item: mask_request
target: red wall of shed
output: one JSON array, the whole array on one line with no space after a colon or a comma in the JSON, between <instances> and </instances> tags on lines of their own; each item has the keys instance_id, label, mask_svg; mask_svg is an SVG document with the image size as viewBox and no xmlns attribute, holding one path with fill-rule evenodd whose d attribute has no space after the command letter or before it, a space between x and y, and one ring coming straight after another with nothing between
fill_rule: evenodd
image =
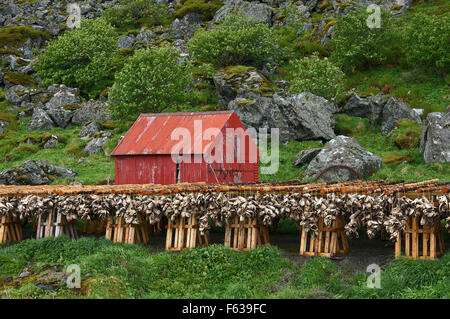
<instances>
[{"instance_id":1,"label":"red wall of shed","mask_svg":"<svg viewBox=\"0 0 450 319\"><path fill-rule=\"evenodd\" d=\"M115 156L115 184L147 184L151 183L160 184L176 184L176 165L172 160L171 155L138 155L132 156L129 155L125 156Z\"/></svg>"}]
</instances>

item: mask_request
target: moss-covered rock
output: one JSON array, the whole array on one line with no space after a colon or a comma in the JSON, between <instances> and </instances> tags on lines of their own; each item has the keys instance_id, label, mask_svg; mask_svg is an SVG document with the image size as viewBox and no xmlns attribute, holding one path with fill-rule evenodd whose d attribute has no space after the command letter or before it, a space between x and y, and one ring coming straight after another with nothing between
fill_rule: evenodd
<instances>
[{"instance_id":1,"label":"moss-covered rock","mask_svg":"<svg viewBox=\"0 0 450 319\"><path fill-rule=\"evenodd\" d=\"M19 47L23 44L29 39L36 39L40 37L44 39L50 39L50 34L46 31L39 31L29 26L8 26L0 28L0 48L4 48L6 47L11 48L15 48Z\"/></svg>"},{"instance_id":2,"label":"moss-covered rock","mask_svg":"<svg viewBox=\"0 0 450 319\"><path fill-rule=\"evenodd\" d=\"M392 136L392 140L395 145L400 149L411 149L419 147L421 136L421 132L422 130L420 125L415 122L411 120L406 119L402 119L396 123L397 129L393 132Z\"/></svg>"},{"instance_id":3,"label":"moss-covered rock","mask_svg":"<svg viewBox=\"0 0 450 319\"><path fill-rule=\"evenodd\" d=\"M386 164L391 164L396 165L404 163L409 163L413 161L413 158L407 155L392 154L388 154L384 156L383 157L383 163Z\"/></svg>"},{"instance_id":4,"label":"moss-covered rock","mask_svg":"<svg viewBox=\"0 0 450 319\"><path fill-rule=\"evenodd\" d=\"M214 16L216 12L223 4L223 2L218 0L181 0L179 4L175 13L175 17L181 18L188 13L197 13L201 14L204 21L211 20Z\"/></svg>"},{"instance_id":5,"label":"moss-covered rock","mask_svg":"<svg viewBox=\"0 0 450 319\"><path fill-rule=\"evenodd\" d=\"M259 71L253 67L237 65L238 66L230 66L220 69L213 78L216 89L222 104L226 104L238 96L246 92L252 92L261 95L273 95L276 91L276 86L270 81Z\"/></svg>"},{"instance_id":6,"label":"moss-covered rock","mask_svg":"<svg viewBox=\"0 0 450 319\"><path fill-rule=\"evenodd\" d=\"M8 72L4 77L4 79L11 83L15 85L32 86L37 85L37 83L30 75L21 73L19 72Z\"/></svg>"}]
</instances>

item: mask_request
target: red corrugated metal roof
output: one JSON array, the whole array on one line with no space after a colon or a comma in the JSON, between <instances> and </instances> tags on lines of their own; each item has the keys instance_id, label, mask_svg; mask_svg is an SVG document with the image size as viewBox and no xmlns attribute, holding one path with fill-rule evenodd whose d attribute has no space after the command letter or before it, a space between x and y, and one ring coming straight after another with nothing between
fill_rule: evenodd
<instances>
[{"instance_id":1,"label":"red corrugated metal roof","mask_svg":"<svg viewBox=\"0 0 450 319\"><path fill-rule=\"evenodd\" d=\"M202 126L202 133L209 128L218 128L220 131L235 111L217 111L215 112L196 112L174 113L141 114L122 140L110 155L114 156L119 155L137 155L160 154L171 154L172 148L181 140L172 140L171 135L173 130L177 128L186 128L190 133L193 138L191 141L191 148L190 152L182 152L185 154L199 154L193 150L195 141L197 142L201 141L202 151L211 141L201 140L202 136L194 136L194 126L194 121L201 120Z\"/></svg>"}]
</instances>

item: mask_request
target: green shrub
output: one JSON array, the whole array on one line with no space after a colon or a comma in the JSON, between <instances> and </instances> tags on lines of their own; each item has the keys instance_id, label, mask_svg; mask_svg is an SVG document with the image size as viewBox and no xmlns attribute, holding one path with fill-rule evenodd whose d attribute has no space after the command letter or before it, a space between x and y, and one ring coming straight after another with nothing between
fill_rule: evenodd
<instances>
[{"instance_id":1,"label":"green shrub","mask_svg":"<svg viewBox=\"0 0 450 319\"><path fill-rule=\"evenodd\" d=\"M393 18L390 13L382 9L381 12L381 27L370 29L367 25L367 19L369 15L364 6L344 16L335 23L335 33L330 42L333 49L332 58L346 71L354 71L363 67L371 66L380 64L386 61L387 57L392 55L391 51L394 49L390 46L395 44L398 39L398 33L393 27Z\"/></svg>"},{"instance_id":2,"label":"green shrub","mask_svg":"<svg viewBox=\"0 0 450 319\"><path fill-rule=\"evenodd\" d=\"M404 47L407 63L412 66L420 64L448 69L450 65L450 52L448 48L450 41L450 15L437 16L420 13L413 16L405 28L404 40Z\"/></svg>"},{"instance_id":3,"label":"green shrub","mask_svg":"<svg viewBox=\"0 0 450 319\"><path fill-rule=\"evenodd\" d=\"M126 116L132 117L142 112L160 112L166 109L177 105L187 100L187 94L185 90L190 83L190 65L183 63L177 64L178 56L175 50L170 48L140 50L136 51L135 55L129 59L122 69L117 75L114 87L110 90L109 97L113 114L117 117Z\"/></svg>"},{"instance_id":4,"label":"green shrub","mask_svg":"<svg viewBox=\"0 0 450 319\"><path fill-rule=\"evenodd\" d=\"M251 20L247 20L242 14L233 14L226 17L220 24L210 31L202 30L196 33L189 43L189 49L194 58L199 61L210 63L216 66L240 65L252 65L260 67L267 61L273 61L277 60L279 55L278 48L278 39L276 34L267 24L261 23L255 23Z\"/></svg>"},{"instance_id":5,"label":"green shrub","mask_svg":"<svg viewBox=\"0 0 450 319\"><path fill-rule=\"evenodd\" d=\"M181 0L174 17L181 18L188 13L193 12L202 14L202 19L205 21L211 20L214 16L216 12L222 5L222 1L216 0L208 1L210 0Z\"/></svg>"},{"instance_id":6,"label":"green shrub","mask_svg":"<svg viewBox=\"0 0 450 319\"><path fill-rule=\"evenodd\" d=\"M135 1L129 0L121 0L121 7L113 7L103 11L102 16L113 26L120 29L134 28L138 28L144 25L149 26L168 23L169 19L169 14L165 6L160 4L156 4L153 0L139 0Z\"/></svg>"},{"instance_id":7,"label":"green shrub","mask_svg":"<svg viewBox=\"0 0 450 319\"><path fill-rule=\"evenodd\" d=\"M321 59L315 54L310 57L306 57L302 59L296 60L291 63L291 76L292 78L289 90L293 93L310 92L316 95L321 96L329 100L340 100L344 95L343 85L345 78L345 74L334 64L327 58Z\"/></svg>"},{"instance_id":8,"label":"green shrub","mask_svg":"<svg viewBox=\"0 0 450 319\"><path fill-rule=\"evenodd\" d=\"M39 62L37 65L37 73L43 80L41 84L45 86L57 83L61 83L71 87L79 87L82 93L91 97L98 96L104 88L112 83L113 77L113 59L116 49L115 33L113 28L108 23L101 19L96 20L83 20L80 28L63 34L54 42L50 44L45 52L39 56Z\"/></svg>"}]
</instances>

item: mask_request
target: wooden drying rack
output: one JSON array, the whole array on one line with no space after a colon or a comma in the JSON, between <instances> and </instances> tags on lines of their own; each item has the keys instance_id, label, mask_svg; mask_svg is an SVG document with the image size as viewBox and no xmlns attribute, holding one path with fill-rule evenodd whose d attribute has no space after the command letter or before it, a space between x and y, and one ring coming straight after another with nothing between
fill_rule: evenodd
<instances>
[{"instance_id":1,"label":"wooden drying rack","mask_svg":"<svg viewBox=\"0 0 450 319\"><path fill-rule=\"evenodd\" d=\"M93 186L70 185L72 186L58 185L32 186L10 186L0 185L0 197L11 196L44 195L103 195L118 194L141 195L166 195L195 192L202 193L227 193L252 195L258 193L295 193L321 196L332 193L341 194L356 193L370 195L394 194L411 198L415 198L424 196L428 198L448 193L450 188L450 182L439 183L439 179L427 180L429 181L404 183L403 181L386 182L382 180L370 181L360 181L303 183L297 180L293 181L269 183L225 184L186 183L166 185L154 184L101 185Z\"/></svg>"}]
</instances>

